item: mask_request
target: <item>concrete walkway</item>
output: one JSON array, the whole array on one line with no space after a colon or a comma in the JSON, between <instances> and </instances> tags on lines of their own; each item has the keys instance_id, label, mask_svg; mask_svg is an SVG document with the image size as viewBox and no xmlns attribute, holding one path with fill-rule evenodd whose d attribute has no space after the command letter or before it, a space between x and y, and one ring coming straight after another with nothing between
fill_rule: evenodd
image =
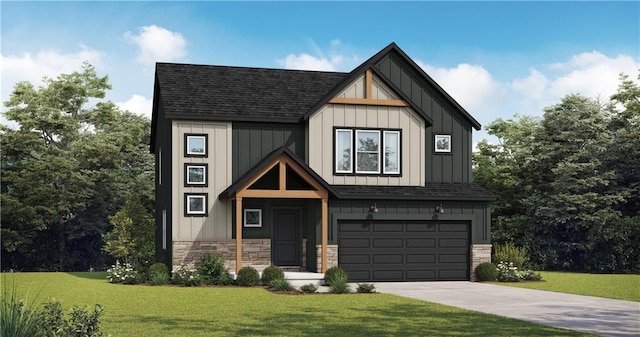
<instances>
[{"instance_id":1,"label":"concrete walkway","mask_svg":"<svg viewBox=\"0 0 640 337\"><path fill-rule=\"evenodd\" d=\"M375 283L377 291L456 307L518 319L551 326L606 336L640 336L640 303L635 302L609 299L544 291L472 282L422 282L384 283Z\"/></svg>"}]
</instances>

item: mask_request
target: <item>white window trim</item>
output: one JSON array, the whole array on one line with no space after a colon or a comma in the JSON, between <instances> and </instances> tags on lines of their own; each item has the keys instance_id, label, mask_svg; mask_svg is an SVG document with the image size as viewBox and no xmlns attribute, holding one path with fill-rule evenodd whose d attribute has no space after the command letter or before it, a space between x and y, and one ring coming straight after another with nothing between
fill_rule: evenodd
<instances>
[{"instance_id":1,"label":"white window trim","mask_svg":"<svg viewBox=\"0 0 640 337\"><path fill-rule=\"evenodd\" d=\"M187 164L186 167L186 173L185 171L186 177L186 181L188 185L203 185L203 186L207 185L207 165L197 164ZM190 181L190 179L189 170L192 168L202 168L203 172L203 181L201 182L194 182Z\"/></svg>"},{"instance_id":2,"label":"white window trim","mask_svg":"<svg viewBox=\"0 0 640 337\"><path fill-rule=\"evenodd\" d=\"M197 135L199 136L193 135L187 135L186 138L186 143L187 141L186 148L186 153L187 155L196 156L206 156L207 154L207 137L203 135ZM191 151L191 146L189 146L190 141L193 139L199 139L197 138L202 139L204 146L203 151L202 153L198 152L195 152Z\"/></svg>"},{"instance_id":3,"label":"white window trim","mask_svg":"<svg viewBox=\"0 0 640 337\"><path fill-rule=\"evenodd\" d=\"M335 129L335 137L336 141L335 148L334 153L335 151L335 173L353 173L353 165L354 153L353 148L354 144L353 139L353 129ZM338 134L342 132L348 132L349 134L350 157L349 166L349 170L339 170L339 154L337 150L338 140Z\"/></svg>"},{"instance_id":4,"label":"white window trim","mask_svg":"<svg viewBox=\"0 0 640 337\"><path fill-rule=\"evenodd\" d=\"M262 227L262 209L244 209L244 220L243 218L244 227ZM247 214L250 212L257 212L258 214L258 223L247 223Z\"/></svg>"},{"instance_id":5,"label":"white window trim","mask_svg":"<svg viewBox=\"0 0 640 337\"><path fill-rule=\"evenodd\" d=\"M441 134L436 134L434 140L434 152L439 153L451 153L452 151L452 142L451 135ZM447 149L438 149L437 144L439 138L444 138L448 140L448 145L449 145Z\"/></svg>"},{"instance_id":6,"label":"white window trim","mask_svg":"<svg viewBox=\"0 0 640 337\"><path fill-rule=\"evenodd\" d=\"M205 195L187 195L186 198L186 213L189 215L206 215L207 203L207 196ZM195 211L190 209L190 199L195 199L198 198L203 199L203 210L201 211Z\"/></svg>"},{"instance_id":7,"label":"white window trim","mask_svg":"<svg viewBox=\"0 0 640 337\"><path fill-rule=\"evenodd\" d=\"M380 174L381 170L380 153L381 155L381 147L380 130L376 130L356 129L356 134L353 146L355 151L355 159L354 163L355 167L355 172L358 174ZM358 134L362 132L373 133L378 133L378 140L377 163L377 170L373 171L366 171L358 170L358 161L359 153L374 153L369 151L358 151L357 147L359 138Z\"/></svg>"},{"instance_id":8,"label":"white window trim","mask_svg":"<svg viewBox=\"0 0 640 337\"><path fill-rule=\"evenodd\" d=\"M397 134L397 148L395 149L397 156L397 170L393 171L387 171L385 162L382 166L383 170L383 174L400 174L401 170L401 138L400 131L394 131L384 130L383 133L383 139L382 144L384 153L383 160L386 160L386 155L387 149L386 151L387 144L386 146L385 136L388 134Z\"/></svg>"}]
</instances>

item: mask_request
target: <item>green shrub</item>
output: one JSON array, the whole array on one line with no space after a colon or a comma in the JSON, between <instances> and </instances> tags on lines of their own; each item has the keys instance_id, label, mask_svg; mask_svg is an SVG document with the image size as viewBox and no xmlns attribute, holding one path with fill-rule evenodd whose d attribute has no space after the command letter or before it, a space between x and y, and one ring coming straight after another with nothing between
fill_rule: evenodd
<instances>
[{"instance_id":1,"label":"green shrub","mask_svg":"<svg viewBox=\"0 0 640 337\"><path fill-rule=\"evenodd\" d=\"M276 266L267 266L262 273L261 280L262 284L271 284L272 281L277 280L284 279L284 273L280 267Z\"/></svg>"},{"instance_id":2,"label":"green shrub","mask_svg":"<svg viewBox=\"0 0 640 337\"><path fill-rule=\"evenodd\" d=\"M44 331L41 329L43 321L42 315L36 306L33 301L28 302L17 297L15 287L9 292L4 284L2 294L0 298L0 336L4 337L15 336L35 336L33 337L45 336Z\"/></svg>"},{"instance_id":3,"label":"green shrub","mask_svg":"<svg viewBox=\"0 0 640 337\"><path fill-rule=\"evenodd\" d=\"M520 274L517 267L511 262L508 263L502 262L497 265L498 275L497 279L501 282L518 282L520 279Z\"/></svg>"},{"instance_id":4,"label":"green shrub","mask_svg":"<svg viewBox=\"0 0 640 337\"><path fill-rule=\"evenodd\" d=\"M260 278L259 274L255 268L249 266L247 267L242 267L239 271L236 279L236 283L241 286L255 286L259 284Z\"/></svg>"},{"instance_id":5,"label":"green shrub","mask_svg":"<svg viewBox=\"0 0 640 337\"><path fill-rule=\"evenodd\" d=\"M57 301L53 301L44 305L43 315L44 321L42 328L47 336L89 337L100 337L104 335L100 327L100 318L103 314L104 310L100 304L96 304L92 312L88 311L86 307L73 307L66 319L61 303Z\"/></svg>"},{"instance_id":6,"label":"green shrub","mask_svg":"<svg viewBox=\"0 0 640 337\"><path fill-rule=\"evenodd\" d=\"M183 265L182 265L173 272L171 282L175 284L187 287L192 286L198 286L202 283L202 279L197 270L193 268L189 268Z\"/></svg>"},{"instance_id":7,"label":"green shrub","mask_svg":"<svg viewBox=\"0 0 640 337\"><path fill-rule=\"evenodd\" d=\"M107 270L107 276L108 282L113 283L136 284L143 282L143 276L134 269L131 264L127 263L120 264L119 262L115 262L117 263Z\"/></svg>"},{"instance_id":8,"label":"green shrub","mask_svg":"<svg viewBox=\"0 0 640 337\"><path fill-rule=\"evenodd\" d=\"M221 256L213 254L206 254L201 260L198 268L198 272L202 279L205 284L216 285L227 285L233 283L229 276L228 268L225 267L224 260Z\"/></svg>"},{"instance_id":9,"label":"green shrub","mask_svg":"<svg viewBox=\"0 0 640 337\"><path fill-rule=\"evenodd\" d=\"M319 288L315 285L310 283L311 284L307 284L300 287L300 290L305 293L315 293L318 289Z\"/></svg>"},{"instance_id":10,"label":"green shrub","mask_svg":"<svg viewBox=\"0 0 640 337\"><path fill-rule=\"evenodd\" d=\"M287 280L283 279L276 279L271 281L270 286L275 289L273 290L282 291L289 291L294 290L294 287Z\"/></svg>"},{"instance_id":11,"label":"green shrub","mask_svg":"<svg viewBox=\"0 0 640 337\"><path fill-rule=\"evenodd\" d=\"M169 274L161 271L160 270L156 270L154 271L150 271L149 280L150 284L153 285L164 285L169 283Z\"/></svg>"},{"instance_id":12,"label":"green shrub","mask_svg":"<svg viewBox=\"0 0 640 337\"><path fill-rule=\"evenodd\" d=\"M157 273L163 273L167 275L168 277L169 273L169 270L166 264L162 263L155 263L149 267L148 272L148 278L150 279L152 274Z\"/></svg>"},{"instance_id":13,"label":"green shrub","mask_svg":"<svg viewBox=\"0 0 640 337\"><path fill-rule=\"evenodd\" d=\"M494 246L494 261L499 262L513 263L516 268L522 269L527 261L528 260L526 248L522 247L517 247L512 243L502 244L498 244Z\"/></svg>"},{"instance_id":14,"label":"green shrub","mask_svg":"<svg viewBox=\"0 0 640 337\"><path fill-rule=\"evenodd\" d=\"M340 275L332 275L328 281L330 282L330 292L332 293L339 294L348 293L351 291L350 287L347 283L347 279Z\"/></svg>"},{"instance_id":15,"label":"green shrub","mask_svg":"<svg viewBox=\"0 0 640 337\"><path fill-rule=\"evenodd\" d=\"M478 265L475 270L475 274L478 281L494 281L498 276L498 270L496 266L492 263L488 262L485 262Z\"/></svg>"},{"instance_id":16,"label":"green shrub","mask_svg":"<svg viewBox=\"0 0 640 337\"><path fill-rule=\"evenodd\" d=\"M374 284L370 283L359 283L357 289L355 290L359 293L373 293L375 292L375 288Z\"/></svg>"},{"instance_id":17,"label":"green shrub","mask_svg":"<svg viewBox=\"0 0 640 337\"><path fill-rule=\"evenodd\" d=\"M343 269L339 267L330 267L325 273L324 280L325 284L330 286L331 284L331 279L335 278L342 279L346 282L348 278L347 272Z\"/></svg>"},{"instance_id":18,"label":"green shrub","mask_svg":"<svg viewBox=\"0 0 640 337\"><path fill-rule=\"evenodd\" d=\"M525 280L534 281L538 281L542 280L542 275L531 270L526 270L520 274L521 279Z\"/></svg>"}]
</instances>

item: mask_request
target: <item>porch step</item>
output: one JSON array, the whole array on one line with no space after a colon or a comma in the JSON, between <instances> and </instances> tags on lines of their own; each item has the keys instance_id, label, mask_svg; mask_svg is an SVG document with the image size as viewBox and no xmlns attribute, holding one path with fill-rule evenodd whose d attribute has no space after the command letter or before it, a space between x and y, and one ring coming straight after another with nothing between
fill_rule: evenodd
<instances>
[{"instance_id":1,"label":"porch step","mask_svg":"<svg viewBox=\"0 0 640 337\"><path fill-rule=\"evenodd\" d=\"M308 284L313 284L319 287L324 284L324 274L320 273L306 272L285 272L285 279L294 287L298 289L302 286Z\"/></svg>"}]
</instances>

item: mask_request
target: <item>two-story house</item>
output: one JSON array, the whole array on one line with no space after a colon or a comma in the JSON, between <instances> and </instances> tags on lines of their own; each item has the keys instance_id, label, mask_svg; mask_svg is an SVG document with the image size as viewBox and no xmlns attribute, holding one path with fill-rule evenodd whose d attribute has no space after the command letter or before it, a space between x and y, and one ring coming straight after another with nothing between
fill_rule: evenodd
<instances>
[{"instance_id":1,"label":"two-story house","mask_svg":"<svg viewBox=\"0 0 640 337\"><path fill-rule=\"evenodd\" d=\"M151 150L156 156L156 259L172 266L197 263L204 254L215 253L224 257L229 268L236 271L243 266L261 267L271 265L320 272L337 265L347 270L350 281L473 280L473 268L481 262L490 261L490 203L495 197L472 182L472 129L480 130L480 124L396 45L392 43L349 73L163 63L156 64L151 137Z\"/></svg>"}]
</instances>

